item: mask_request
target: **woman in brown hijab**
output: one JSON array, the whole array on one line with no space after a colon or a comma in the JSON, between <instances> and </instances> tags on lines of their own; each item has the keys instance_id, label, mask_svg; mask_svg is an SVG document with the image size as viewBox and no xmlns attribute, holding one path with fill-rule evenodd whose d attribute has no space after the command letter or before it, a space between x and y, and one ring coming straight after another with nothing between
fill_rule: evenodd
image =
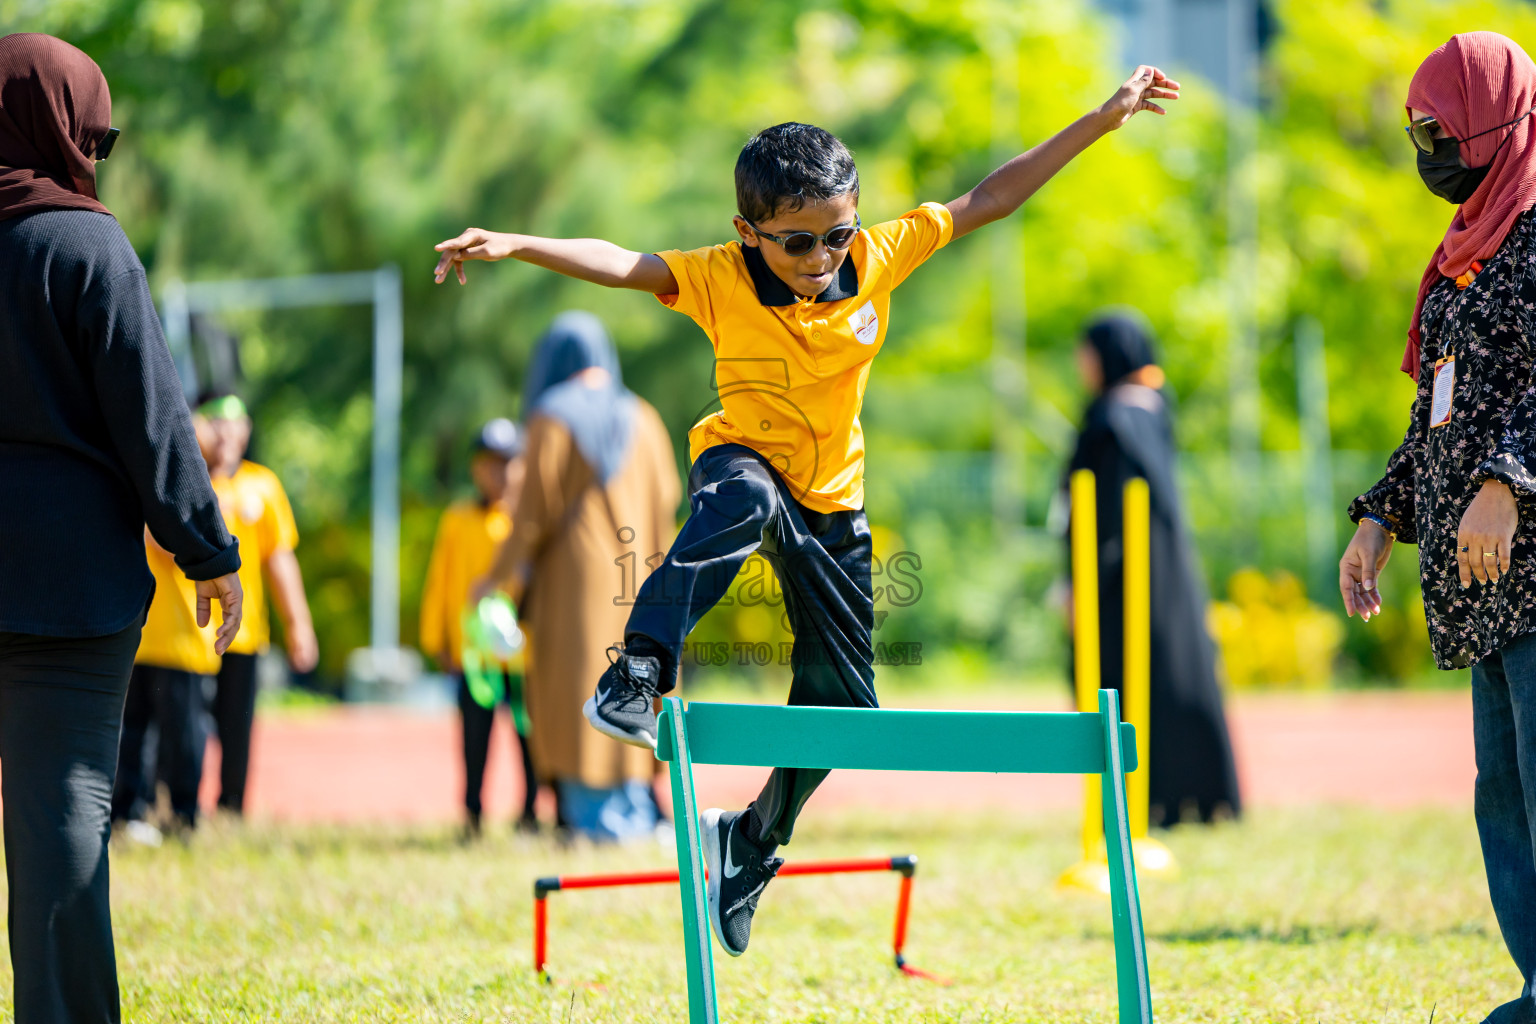
<instances>
[{"instance_id":1,"label":"woman in brown hijab","mask_svg":"<svg viewBox=\"0 0 1536 1024\"><path fill-rule=\"evenodd\" d=\"M116 221L96 197L95 166L115 141L107 84L94 61L64 41L38 33L0 36L0 518L0 779L16 1024L115 1024L120 1017L108 889L108 824L124 695L153 585L142 540L145 525L197 586L199 619L206 625L214 599L225 612L215 646L222 653L239 628L241 605L238 547L225 529L138 258Z\"/></svg>"},{"instance_id":2,"label":"woman in brown hijab","mask_svg":"<svg viewBox=\"0 0 1536 1024\"><path fill-rule=\"evenodd\" d=\"M658 819L650 785L657 763L651 751L619 743L589 728L581 709L594 679L607 668L606 647L621 641L630 607L655 555L666 550L673 536L681 490L672 444L655 409L623 386L616 353L599 319L588 312L569 312L559 315L540 341L526 384L524 408L527 419L526 476L510 537L499 556L491 579L521 592L519 607L528 637L525 692L535 764L541 779L555 785L562 825L596 840L623 840L651 834Z\"/></svg>"}]
</instances>

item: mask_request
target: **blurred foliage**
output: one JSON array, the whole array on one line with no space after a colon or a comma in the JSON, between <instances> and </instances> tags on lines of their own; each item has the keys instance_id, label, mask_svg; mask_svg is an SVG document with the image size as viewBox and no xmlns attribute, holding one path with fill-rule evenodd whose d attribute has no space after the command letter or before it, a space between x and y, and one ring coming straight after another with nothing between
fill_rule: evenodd
<instances>
[{"instance_id":1,"label":"blurred foliage","mask_svg":"<svg viewBox=\"0 0 1536 1024\"><path fill-rule=\"evenodd\" d=\"M432 244L470 224L554 235L598 235L643 251L729 239L734 154L753 130L787 119L817 121L843 136L859 159L866 222L962 193L998 162L1102 101L1124 77L1110 25L1085 4L1038 0L529 0L499 4L458 0L0 0L0 25L59 33L95 56L110 79L123 140L102 172L102 192L138 248L155 282L402 266L406 291L404 638L409 642L435 514L467 485L467 440L485 417L516 412L521 369L540 330L560 308L590 307L614 330L630 384L660 409L684 458L686 426L709 401L709 349L693 324L641 296L581 285L526 266L470 267L471 287L431 285ZM1060 624L1043 599L1063 560L1042 525L1083 396L1071 358L1084 317L1107 303L1141 307L1159 331L1193 481L1215 480L1227 442L1227 119L1214 89L1187 79L1186 97L1166 120L1145 115L1088 151L1011 220L956 243L904 286L866 403L871 515L921 558L922 602L892 611L882 635L1016 663L1060 658ZM1260 199L1260 317L1264 447L1282 455L1298 447L1292 326L1303 313L1319 319L1327 337L1333 440L1378 467L1401 434L1412 386L1396 369L1417 278L1452 211L1422 188L1401 130L1405 87L1418 61L1455 30L1486 27L1531 40L1536 11L1526 2L1347 0L1321 6L1292 0L1277 5L1280 35L1266 62L1255 179ZM300 550L331 674L366 633L369 336L366 310L335 309L229 318L242 335L262 457L288 482L306 539ZM1228 486L1189 497L1207 573L1220 580L1249 563L1306 574L1298 489L1288 488L1247 521ZM1427 648L1411 619L1413 574L1401 571L1403 630L1351 626L1345 649L1362 672L1402 675L1422 668ZM1027 402L1013 410L993 406L993 328L1022 291L1027 301ZM1023 439L1026 533L1000 537L991 524L993 438L1013 425ZM729 639L767 628L739 604L706 621L705 635Z\"/></svg>"},{"instance_id":2,"label":"blurred foliage","mask_svg":"<svg viewBox=\"0 0 1536 1024\"><path fill-rule=\"evenodd\" d=\"M1237 689L1270 688L1322 689L1330 685L1344 633L1339 617L1308 601L1300 580L1284 570L1267 575L1252 567L1235 573L1227 584L1228 600L1213 602L1209 614L1210 631L1219 645L1228 683Z\"/></svg>"}]
</instances>

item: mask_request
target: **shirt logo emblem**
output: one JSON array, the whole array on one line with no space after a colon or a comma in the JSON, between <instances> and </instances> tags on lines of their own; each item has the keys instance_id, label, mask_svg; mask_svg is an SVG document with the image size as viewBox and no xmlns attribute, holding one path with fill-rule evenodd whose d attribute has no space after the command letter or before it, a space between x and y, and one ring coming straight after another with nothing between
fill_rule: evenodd
<instances>
[{"instance_id":1,"label":"shirt logo emblem","mask_svg":"<svg viewBox=\"0 0 1536 1024\"><path fill-rule=\"evenodd\" d=\"M863 345L872 345L878 336L879 326L878 317L872 302L867 303L849 318L856 340Z\"/></svg>"}]
</instances>

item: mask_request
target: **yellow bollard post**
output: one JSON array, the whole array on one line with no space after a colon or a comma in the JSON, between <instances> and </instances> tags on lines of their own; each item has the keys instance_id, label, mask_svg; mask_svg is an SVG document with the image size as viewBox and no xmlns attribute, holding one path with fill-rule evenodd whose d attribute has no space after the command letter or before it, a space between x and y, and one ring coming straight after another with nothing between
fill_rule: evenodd
<instances>
[{"instance_id":1,"label":"yellow bollard post","mask_svg":"<svg viewBox=\"0 0 1536 1024\"><path fill-rule=\"evenodd\" d=\"M1127 796L1134 857L1138 874L1174 877L1179 870L1171 852L1163 843L1149 836L1150 714L1151 637L1150 618L1151 590L1150 555L1150 498L1147 480L1137 477L1126 482L1123 498L1124 603L1124 671L1123 686L1125 717L1136 729L1137 769L1127 777Z\"/></svg>"},{"instance_id":2,"label":"yellow bollard post","mask_svg":"<svg viewBox=\"0 0 1536 1024\"><path fill-rule=\"evenodd\" d=\"M1101 683L1097 551L1096 489L1094 473L1085 469L1073 473L1070 483L1071 517L1071 560L1075 686L1078 711L1097 711L1097 692ZM1103 834L1101 781L1097 775L1085 776L1085 797L1082 830L1083 858L1060 877L1057 884L1059 888L1109 895L1110 878Z\"/></svg>"}]
</instances>

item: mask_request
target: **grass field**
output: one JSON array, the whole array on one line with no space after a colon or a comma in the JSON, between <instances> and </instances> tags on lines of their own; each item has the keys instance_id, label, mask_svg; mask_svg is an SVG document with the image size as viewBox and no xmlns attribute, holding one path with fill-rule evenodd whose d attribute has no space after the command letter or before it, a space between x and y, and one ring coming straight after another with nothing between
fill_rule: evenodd
<instances>
[{"instance_id":1,"label":"grass field","mask_svg":"<svg viewBox=\"0 0 1536 1024\"><path fill-rule=\"evenodd\" d=\"M683 1022L686 1015L675 888L558 893L550 899L552 987L537 983L530 968L531 881L536 875L668 866L667 850L558 849L551 843L496 834L466 849L446 830L417 832L213 827L189 846L115 851L113 889L126 1021ZM1259 813L1240 825L1176 830L1165 837L1185 868L1182 881L1142 884L1155 1008L1159 1021L1402 1022L1475 1022L1519 988L1487 901L1470 811L1383 812L1318 809ZM913 963L956 979L948 989L898 975L888 961L896 878L881 875L780 879L765 898L750 952L739 961L716 955L726 1020L815 1024L1115 1020L1108 904L1052 891L1053 878L1074 859L1074 821L1063 815L1015 820L818 817L811 811L788 854L797 858L915 853L921 857L908 952Z\"/></svg>"}]
</instances>

